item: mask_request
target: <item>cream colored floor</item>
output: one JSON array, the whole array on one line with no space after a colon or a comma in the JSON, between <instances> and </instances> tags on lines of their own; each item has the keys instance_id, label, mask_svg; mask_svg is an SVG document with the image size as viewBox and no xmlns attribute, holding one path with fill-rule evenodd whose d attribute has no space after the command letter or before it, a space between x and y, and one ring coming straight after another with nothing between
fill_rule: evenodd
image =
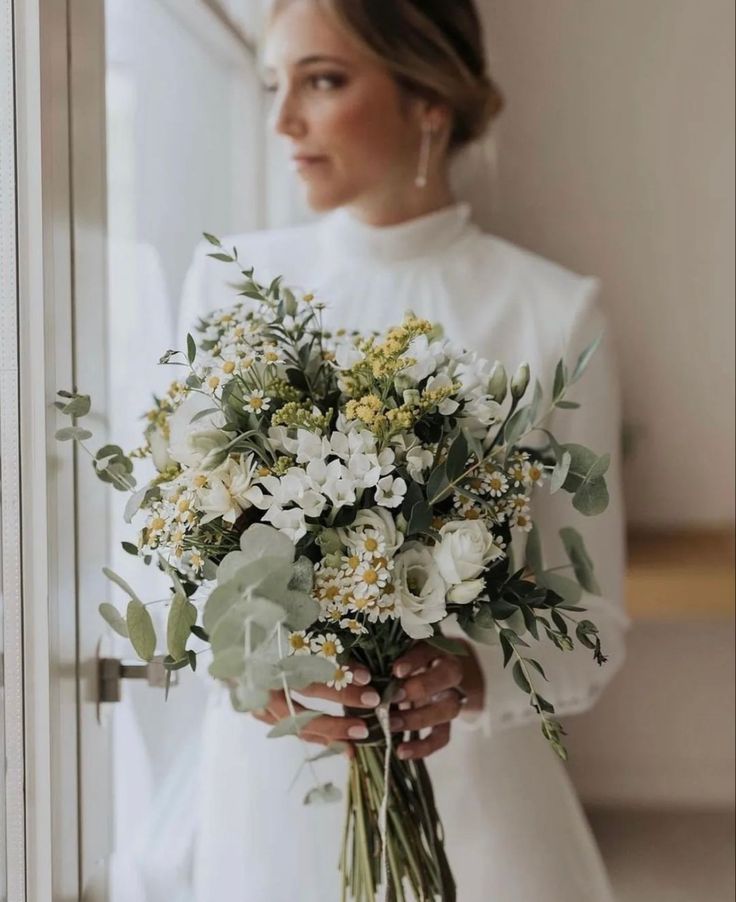
<instances>
[{"instance_id":1,"label":"cream colored floor","mask_svg":"<svg viewBox=\"0 0 736 902\"><path fill-rule=\"evenodd\" d=\"M609 870L618 902L734 902L736 892L734 878L734 816L732 812L668 812L594 809L587 812Z\"/></svg>"}]
</instances>

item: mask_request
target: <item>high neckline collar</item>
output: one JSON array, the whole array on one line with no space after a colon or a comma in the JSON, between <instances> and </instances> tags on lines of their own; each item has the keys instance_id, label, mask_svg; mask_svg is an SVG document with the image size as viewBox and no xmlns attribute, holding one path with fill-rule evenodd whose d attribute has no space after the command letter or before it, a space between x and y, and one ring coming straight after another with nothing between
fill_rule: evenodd
<instances>
[{"instance_id":1,"label":"high neckline collar","mask_svg":"<svg viewBox=\"0 0 736 902\"><path fill-rule=\"evenodd\" d=\"M345 208L341 208L327 215L322 221L323 233L328 249L333 252L337 250L351 259L362 259L388 263L435 255L445 249L472 228L470 204L463 202L458 202L427 214L394 225L384 226L369 225L359 220Z\"/></svg>"}]
</instances>

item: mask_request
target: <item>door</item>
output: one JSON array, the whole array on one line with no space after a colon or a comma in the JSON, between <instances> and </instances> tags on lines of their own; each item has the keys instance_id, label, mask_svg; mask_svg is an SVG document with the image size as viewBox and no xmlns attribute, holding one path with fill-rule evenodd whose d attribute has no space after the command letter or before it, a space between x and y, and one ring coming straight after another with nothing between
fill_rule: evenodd
<instances>
[{"instance_id":1,"label":"door","mask_svg":"<svg viewBox=\"0 0 736 902\"><path fill-rule=\"evenodd\" d=\"M69 148L73 275L71 321L74 379L78 390L92 395L92 411L85 423L95 435L87 444L94 451L109 440L129 451L143 444L141 417L172 380L171 370L157 365L166 349L182 346L179 307L185 276L203 231L225 234L243 232L263 225L263 130L261 93L249 34L256 33L258 3L251 0L106 0L101 4L71 0L68 7L70 128ZM191 897L191 864L196 843L196 774L201 724L207 695L206 675L184 672L168 697L145 680L122 680L119 702L99 704L98 657L131 660L129 645L106 628L96 609L103 600L123 607L126 598L100 571L107 565L134 585L156 620L162 619L166 585L159 572L124 551L122 542L136 542L136 526L123 523L125 497L101 484L79 448L76 457L74 504L78 685L78 729L76 795L78 807L78 878L82 899L118 902L187 902ZM57 864L71 879L71 844ZM55 787L57 795L71 794L70 788Z\"/></svg>"}]
</instances>

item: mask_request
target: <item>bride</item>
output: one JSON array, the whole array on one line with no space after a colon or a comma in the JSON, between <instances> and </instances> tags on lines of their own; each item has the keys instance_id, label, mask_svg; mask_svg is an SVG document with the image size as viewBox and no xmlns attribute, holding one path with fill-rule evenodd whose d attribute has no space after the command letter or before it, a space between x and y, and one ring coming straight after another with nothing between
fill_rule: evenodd
<instances>
[{"instance_id":1,"label":"bride","mask_svg":"<svg viewBox=\"0 0 736 902\"><path fill-rule=\"evenodd\" d=\"M328 302L325 326L371 330L400 321L406 309L444 324L449 338L513 369L523 361L548 380L560 355L571 362L606 325L597 297L600 284L478 229L467 204L454 200L447 170L455 153L481 135L503 104L486 70L479 19L471 0L277 0L272 7L264 50L265 73L274 96L273 127L286 140L312 209L327 214L315 223L274 231L228 237L223 243L238 247L240 260L263 282L278 276ZM400 715L425 738L399 747L401 756L427 757L447 835L447 845L462 902L604 902L613 898L600 855L565 769L541 735L536 713L515 685L496 648L480 646L461 660L419 647L401 668L407 700ZM233 712L226 691L213 688L203 728L204 748L195 874L197 902L335 902L342 806L304 807L301 801L314 780L298 768L304 754L297 739L266 740L268 726L286 714L285 700L277 693L259 719ZM606 338L573 398L583 406L573 416L557 410L552 428L560 441L577 442L614 455L608 479L611 503L606 515L586 521L558 496L540 490L535 511L549 565L567 563L557 529L569 524L583 531L604 595L582 598L600 632L608 663L599 668L585 647L564 654L549 643L534 649L550 680L545 693L563 718L589 709L623 662L627 619L622 598L624 555L620 470L619 401L610 340ZM191 329L198 315L233 302L232 270L208 258L200 247L186 281L182 323ZM310 725L306 740L318 742L355 738L361 722L345 718L326 687L305 694L303 701L328 713ZM319 761L320 778L342 785L346 767L344 757ZM375 706L368 672L357 675L350 704Z\"/></svg>"}]
</instances>

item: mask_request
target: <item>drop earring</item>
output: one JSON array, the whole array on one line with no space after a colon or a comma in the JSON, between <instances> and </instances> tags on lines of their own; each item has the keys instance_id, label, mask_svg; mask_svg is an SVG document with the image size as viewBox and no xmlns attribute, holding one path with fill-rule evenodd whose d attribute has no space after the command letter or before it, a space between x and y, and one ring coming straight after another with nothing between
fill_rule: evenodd
<instances>
[{"instance_id":1,"label":"drop earring","mask_svg":"<svg viewBox=\"0 0 736 902\"><path fill-rule=\"evenodd\" d=\"M428 123L422 124L422 136L418 169L415 181L415 186L420 189L424 189L427 185L429 165L431 156L432 142L434 132L434 128Z\"/></svg>"}]
</instances>

